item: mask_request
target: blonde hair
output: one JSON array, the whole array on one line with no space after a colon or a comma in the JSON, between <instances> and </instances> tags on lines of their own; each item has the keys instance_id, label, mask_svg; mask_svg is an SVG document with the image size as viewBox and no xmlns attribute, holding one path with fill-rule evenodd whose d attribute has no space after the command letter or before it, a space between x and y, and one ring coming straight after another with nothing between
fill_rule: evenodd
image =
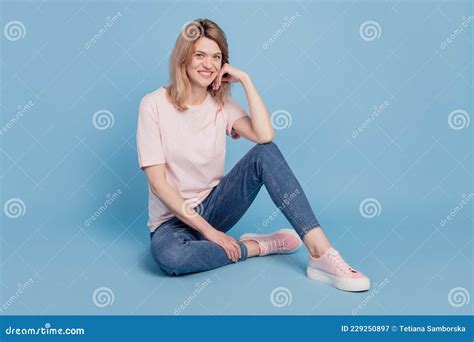
<instances>
[{"instance_id":1,"label":"blonde hair","mask_svg":"<svg viewBox=\"0 0 474 342\"><path fill-rule=\"evenodd\" d=\"M186 71L186 67L191 60L194 50L195 43L200 37L205 37L216 42L222 52L221 66L229 62L229 55L226 35L218 25L212 21L207 19L197 19L184 25L177 39L171 55L169 65L170 83L167 89L168 98L175 107L180 111L184 111L188 109L185 102L191 90L191 86L189 78ZM212 84L208 86L207 90L218 104L218 110L222 109L223 105L230 93L230 83L222 82L218 90L212 89Z\"/></svg>"}]
</instances>

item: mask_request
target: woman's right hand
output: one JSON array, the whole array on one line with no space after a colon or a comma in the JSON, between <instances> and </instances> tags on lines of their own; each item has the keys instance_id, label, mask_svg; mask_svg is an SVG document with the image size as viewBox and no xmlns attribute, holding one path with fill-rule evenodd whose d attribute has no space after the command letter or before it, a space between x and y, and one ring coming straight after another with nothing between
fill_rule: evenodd
<instances>
[{"instance_id":1,"label":"woman's right hand","mask_svg":"<svg viewBox=\"0 0 474 342\"><path fill-rule=\"evenodd\" d=\"M224 249L229 259L233 261L233 262L237 262L241 255L241 250L240 246L236 240L231 236L224 233L216 229L212 229L202 234L206 239L215 243Z\"/></svg>"}]
</instances>

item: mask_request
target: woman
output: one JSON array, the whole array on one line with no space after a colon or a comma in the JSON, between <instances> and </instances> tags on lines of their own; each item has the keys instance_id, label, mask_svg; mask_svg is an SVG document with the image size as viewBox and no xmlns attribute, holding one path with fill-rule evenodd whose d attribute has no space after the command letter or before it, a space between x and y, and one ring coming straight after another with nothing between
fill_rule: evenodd
<instances>
[{"instance_id":1,"label":"woman","mask_svg":"<svg viewBox=\"0 0 474 342\"><path fill-rule=\"evenodd\" d=\"M149 186L149 215L148 226L151 232L151 252L159 267L171 276L208 270L253 257L279 253L283 254L292 253L304 243L310 255L307 273L309 278L327 283L346 291L362 291L370 289L370 281L365 275L350 267L330 244L316 218L299 183L276 144L272 142L274 133L267 110L249 75L230 64L226 36L216 23L206 19L200 19L186 24L176 42L170 61L170 85L166 88L162 87L144 97L140 103L137 133L138 158L141 169L145 171ZM255 198L263 184L274 203L281 210L294 229L281 229L271 234L243 234L238 241L226 234L244 214ZM226 145L226 134L237 140L241 136L257 144L224 176L224 161ZM250 116L229 96L231 83L240 83L245 90Z\"/></svg>"}]
</instances>

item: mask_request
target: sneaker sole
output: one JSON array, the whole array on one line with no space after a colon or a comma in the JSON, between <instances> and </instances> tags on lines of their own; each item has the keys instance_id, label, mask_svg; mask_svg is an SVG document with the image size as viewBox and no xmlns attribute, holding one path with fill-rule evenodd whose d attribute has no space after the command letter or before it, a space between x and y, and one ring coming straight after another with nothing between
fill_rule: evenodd
<instances>
[{"instance_id":1,"label":"sneaker sole","mask_svg":"<svg viewBox=\"0 0 474 342\"><path fill-rule=\"evenodd\" d=\"M300 248L303 243L300 238L298 234L292 229L288 228L284 228L270 234L258 234L248 233L244 234L239 237L239 241L261 237L265 237L273 235L277 233L284 233L292 235L298 238L299 242L298 246L296 247L292 250L291 251L278 253L279 254L289 254L293 253Z\"/></svg>"},{"instance_id":2,"label":"sneaker sole","mask_svg":"<svg viewBox=\"0 0 474 342\"><path fill-rule=\"evenodd\" d=\"M346 291L353 292L366 291L370 289L370 281L368 278L362 279L349 279L338 277L323 271L318 270L308 267L307 270L307 274L308 278L325 283L329 284L341 290Z\"/></svg>"}]
</instances>

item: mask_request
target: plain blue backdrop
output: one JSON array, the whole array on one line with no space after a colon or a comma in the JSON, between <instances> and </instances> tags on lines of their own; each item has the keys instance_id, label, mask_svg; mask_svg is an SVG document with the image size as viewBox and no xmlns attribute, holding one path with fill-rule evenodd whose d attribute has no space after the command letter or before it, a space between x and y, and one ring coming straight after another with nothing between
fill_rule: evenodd
<instances>
[{"instance_id":1,"label":"plain blue backdrop","mask_svg":"<svg viewBox=\"0 0 474 342\"><path fill-rule=\"evenodd\" d=\"M473 113L472 55L474 12L470 1L172 1L1 1L1 197L1 314L398 314L472 314L473 251L473 133L469 118ZM300 181L324 230L348 262L372 278L373 291L362 293L345 293L305 278L307 253L302 249L293 255L257 258L209 272L174 278L164 276L151 258L146 224L148 191L145 175L138 169L135 136L139 100L146 94L167 83L169 54L184 23L197 18L210 18L219 24L228 36L231 63L251 75L278 127L275 140ZM244 232L268 232L289 225L263 188L253 205L230 234L237 237ZM253 143L227 139L226 172L246 153ZM233 86L233 96L244 108L248 108L241 85ZM374 106L386 105L374 115ZM90 224L85 221L93 215L97 219ZM264 220L270 216L274 217L268 226Z\"/></svg>"}]
</instances>

